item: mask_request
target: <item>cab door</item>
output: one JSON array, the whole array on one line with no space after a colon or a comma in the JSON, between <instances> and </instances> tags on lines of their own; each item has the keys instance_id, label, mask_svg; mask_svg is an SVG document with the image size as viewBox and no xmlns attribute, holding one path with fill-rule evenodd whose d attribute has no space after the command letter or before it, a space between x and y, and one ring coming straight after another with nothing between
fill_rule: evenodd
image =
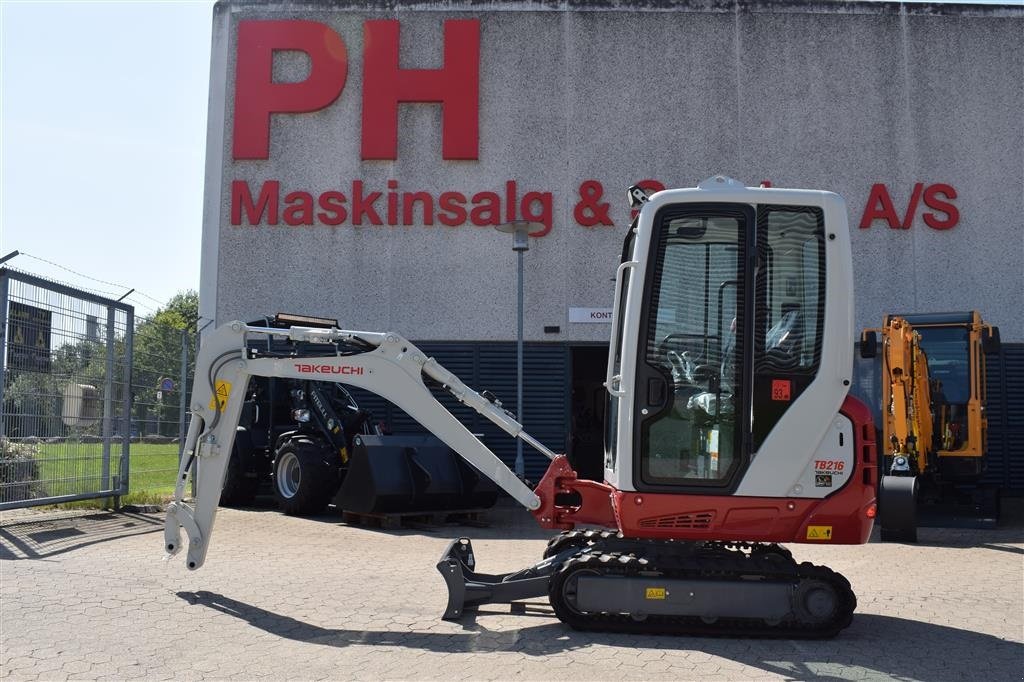
<instances>
[{"instance_id":1,"label":"cab door","mask_svg":"<svg viewBox=\"0 0 1024 682\"><path fill-rule=\"evenodd\" d=\"M656 214L648 253L643 311L641 317L635 381L634 482L637 490L659 491L716 490L724 493L734 488L745 468L749 427L749 360L745 356L752 304L752 251L756 214L750 205L702 203L665 206Z\"/></svg>"}]
</instances>

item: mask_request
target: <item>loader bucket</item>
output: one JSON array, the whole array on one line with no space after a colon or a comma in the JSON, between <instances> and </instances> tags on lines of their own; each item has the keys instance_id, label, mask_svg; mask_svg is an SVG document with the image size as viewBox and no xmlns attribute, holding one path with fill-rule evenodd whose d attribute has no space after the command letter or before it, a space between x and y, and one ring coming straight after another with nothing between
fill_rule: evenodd
<instances>
[{"instance_id":1,"label":"loader bucket","mask_svg":"<svg viewBox=\"0 0 1024 682\"><path fill-rule=\"evenodd\" d=\"M334 502L342 509L358 513L392 514L449 511L489 508L496 502L497 487L435 437L391 435L387 436L360 435L355 438L347 472Z\"/></svg>"}]
</instances>

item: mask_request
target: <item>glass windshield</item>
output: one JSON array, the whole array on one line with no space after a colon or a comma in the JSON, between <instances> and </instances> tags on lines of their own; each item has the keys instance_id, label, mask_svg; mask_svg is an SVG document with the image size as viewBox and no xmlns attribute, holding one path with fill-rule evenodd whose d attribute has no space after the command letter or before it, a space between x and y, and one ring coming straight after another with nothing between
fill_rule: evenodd
<instances>
[{"instance_id":1,"label":"glass windshield","mask_svg":"<svg viewBox=\"0 0 1024 682\"><path fill-rule=\"evenodd\" d=\"M643 423L641 434L641 477L646 484L720 483L728 479L739 459L735 422L741 397L734 384L741 355L734 337L743 285L743 261L737 255L746 230L741 216L689 215L674 217L670 214L660 219L649 312L647 319L644 361L657 372L639 389L651 400L667 384L667 407Z\"/></svg>"},{"instance_id":2,"label":"glass windshield","mask_svg":"<svg viewBox=\"0 0 1024 682\"><path fill-rule=\"evenodd\" d=\"M759 267L756 290L756 321L754 361L752 447L756 451L790 406L814 379L820 363L824 313L825 265L823 213L819 208L794 206L763 206L759 209L758 238Z\"/></svg>"},{"instance_id":3,"label":"glass windshield","mask_svg":"<svg viewBox=\"0 0 1024 682\"><path fill-rule=\"evenodd\" d=\"M970 400L969 364L969 333L966 327L950 327L940 328L914 327L921 334L921 345L928 359L929 377L936 385L932 392L933 400L945 404L965 404Z\"/></svg>"},{"instance_id":4,"label":"glass windshield","mask_svg":"<svg viewBox=\"0 0 1024 682\"><path fill-rule=\"evenodd\" d=\"M968 423L970 412L967 408L971 398L969 332L966 327L915 327L921 336L921 346L927 358L933 408L933 432L939 449L953 451L962 449L968 445Z\"/></svg>"}]
</instances>

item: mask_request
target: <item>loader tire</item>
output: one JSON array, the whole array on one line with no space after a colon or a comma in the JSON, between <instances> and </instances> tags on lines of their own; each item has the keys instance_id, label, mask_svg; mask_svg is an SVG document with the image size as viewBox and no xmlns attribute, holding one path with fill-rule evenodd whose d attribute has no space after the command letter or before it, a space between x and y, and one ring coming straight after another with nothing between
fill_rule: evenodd
<instances>
[{"instance_id":1,"label":"loader tire","mask_svg":"<svg viewBox=\"0 0 1024 682\"><path fill-rule=\"evenodd\" d=\"M277 450L273 470L273 490L280 510L286 515L303 516L318 514L324 510L337 490L337 475L323 460L323 448L310 441L302 440L289 440Z\"/></svg>"},{"instance_id":2,"label":"loader tire","mask_svg":"<svg viewBox=\"0 0 1024 682\"><path fill-rule=\"evenodd\" d=\"M258 491L259 479L255 473L249 472L246 463L246 457L251 456L251 452L247 452L239 444L240 439L236 437L235 444L232 450L222 489L220 500L220 506L231 507L252 505Z\"/></svg>"}]
</instances>

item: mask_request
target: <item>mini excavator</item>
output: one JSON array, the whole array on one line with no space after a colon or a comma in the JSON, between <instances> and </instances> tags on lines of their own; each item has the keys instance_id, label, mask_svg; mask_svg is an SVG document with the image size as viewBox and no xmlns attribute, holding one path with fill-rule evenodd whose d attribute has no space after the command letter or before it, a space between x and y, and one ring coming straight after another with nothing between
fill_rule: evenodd
<instances>
[{"instance_id":1,"label":"mini excavator","mask_svg":"<svg viewBox=\"0 0 1024 682\"><path fill-rule=\"evenodd\" d=\"M978 311L886 316L882 328L862 331L860 349L862 358L873 358L881 347L881 441L879 449L880 482L878 499L881 540L916 542L920 502L925 499L933 511L958 498L958 488L971 489L970 513L978 527L994 526L999 509L998 488L980 485L984 473L987 447L986 386L986 355L997 352L1001 342L998 328L985 323Z\"/></svg>"},{"instance_id":2,"label":"mini excavator","mask_svg":"<svg viewBox=\"0 0 1024 682\"><path fill-rule=\"evenodd\" d=\"M535 565L505 575L480 574L470 539L455 538L436 565L448 587L447 619L456 619L482 605L547 597L558 618L578 630L816 638L834 636L849 624L857 601L848 580L827 567L798 562L780 543L859 544L868 541L876 513L877 469L874 428L868 408L848 394L853 366L852 262L845 205L839 195L820 191L751 187L718 175L693 188L666 190L648 196L638 187L629 188L630 205L639 210L626 235L616 278L607 380L604 481L580 479L565 458L531 437L491 393L474 391L399 334L297 326L274 328L231 322L205 336L198 360L191 420L174 498L166 516L165 549L171 556L183 549L182 530L188 541L186 565L193 570L204 564L248 378L266 376L335 381L371 391L396 404L531 512L542 527L559 531ZM446 392L552 460L537 486L530 488L439 402L434 392ZM291 353L261 354L251 339L268 336L295 344ZM195 473L196 499L185 502L186 482Z\"/></svg>"}]
</instances>

